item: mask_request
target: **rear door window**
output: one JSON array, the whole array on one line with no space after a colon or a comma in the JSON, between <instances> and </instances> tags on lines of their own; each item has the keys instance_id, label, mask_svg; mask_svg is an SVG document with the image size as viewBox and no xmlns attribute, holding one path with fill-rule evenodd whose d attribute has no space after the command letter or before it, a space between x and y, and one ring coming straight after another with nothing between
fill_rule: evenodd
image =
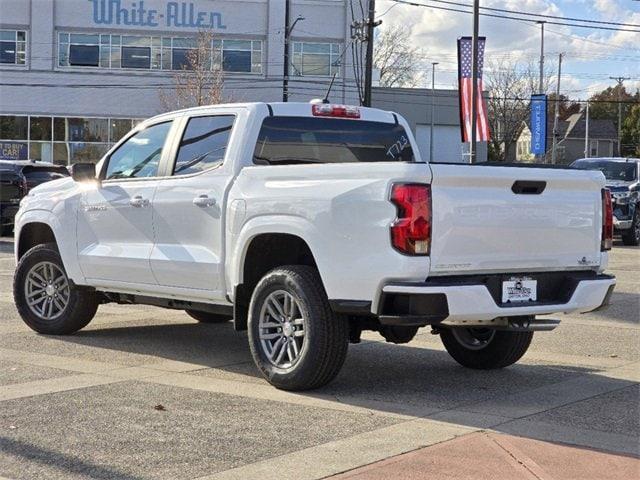
<instances>
[{"instance_id":1,"label":"rear door window","mask_svg":"<svg viewBox=\"0 0 640 480\"><path fill-rule=\"evenodd\" d=\"M408 134L400 124L359 120L309 117L266 117L260 131L254 154L254 163L260 165L327 163L384 162L411 162L415 161Z\"/></svg>"},{"instance_id":2,"label":"rear door window","mask_svg":"<svg viewBox=\"0 0 640 480\"><path fill-rule=\"evenodd\" d=\"M199 172L217 166L223 162L235 118L233 115L220 115L214 116L193 117L189 120L179 147L173 175L185 175Z\"/></svg>"}]
</instances>

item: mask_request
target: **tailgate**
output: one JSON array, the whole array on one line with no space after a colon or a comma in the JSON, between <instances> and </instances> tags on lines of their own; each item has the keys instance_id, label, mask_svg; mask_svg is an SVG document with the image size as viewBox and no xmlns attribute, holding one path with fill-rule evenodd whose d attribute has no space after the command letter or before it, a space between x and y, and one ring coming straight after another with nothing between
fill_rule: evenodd
<instances>
[{"instance_id":1,"label":"tailgate","mask_svg":"<svg viewBox=\"0 0 640 480\"><path fill-rule=\"evenodd\" d=\"M559 169L498 166L432 164L433 230L431 253L431 274L546 271L592 268L600 264L601 218L601 190L604 186L604 178L599 172Z\"/></svg>"}]
</instances>

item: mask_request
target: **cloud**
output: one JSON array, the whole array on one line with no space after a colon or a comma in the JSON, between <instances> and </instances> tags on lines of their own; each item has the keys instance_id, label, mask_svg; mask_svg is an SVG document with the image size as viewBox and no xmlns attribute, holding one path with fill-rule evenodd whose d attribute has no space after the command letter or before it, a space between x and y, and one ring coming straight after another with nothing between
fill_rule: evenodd
<instances>
[{"instance_id":1,"label":"cloud","mask_svg":"<svg viewBox=\"0 0 640 480\"><path fill-rule=\"evenodd\" d=\"M572 97L583 97L591 86L607 82L610 70L629 72L624 76L640 77L640 34L631 32L618 32L583 29L560 25L547 24L545 30L545 61L554 71L557 67L557 56L561 51L565 54L563 67L567 74L563 76L563 90L579 92ZM400 4L395 6L382 17L383 23L380 28L399 24L408 29L414 42L422 51L426 69L430 61L439 61L437 80L438 85L449 87L455 82L457 65L456 38L472 33L472 15ZM640 2L608 0L483 0L482 6L548 15L597 19L640 24ZM540 27L533 23L480 16L480 34L487 36L486 59L497 61L516 61L522 64L537 64L540 50ZM378 0L377 5L378 12L383 12L395 4L388 0ZM465 9L451 5L428 3L435 6ZM425 4L429 0L416 0ZM499 15L504 13L485 11Z\"/></svg>"}]
</instances>

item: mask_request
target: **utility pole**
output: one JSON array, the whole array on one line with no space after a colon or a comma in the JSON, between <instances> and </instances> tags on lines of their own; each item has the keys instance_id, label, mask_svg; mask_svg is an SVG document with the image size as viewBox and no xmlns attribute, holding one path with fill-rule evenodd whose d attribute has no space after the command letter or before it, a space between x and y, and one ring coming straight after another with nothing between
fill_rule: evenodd
<instances>
[{"instance_id":1,"label":"utility pole","mask_svg":"<svg viewBox=\"0 0 640 480\"><path fill-rule=\"evenodd\" d=\"M539 80L538 93L542 95L546 92L544 92L544 31L545 21L540 21L536 22L541 25L541 44L539 66ZM536 160L539 161L541 157L544 158L544 155L536 154ZM545 113L545 123L546 121L546 111ZM545 143L546 145L546 138Z\"/></svg>"},{"instance_id":2,"label":"utility pole","mask_svg":"<svg viewBox=\"0 0 640 480\"><path fill-rule=\"evenodd\" d=\"M366 21L366 34L367 44L365 66L365 80L363 105L367 107L371 107L372 83L373 55L374 39L374 28L381 24L381 21L375 22L375 0L369 0L368 9L368 17Z\"/></svg>"},{"instance_id":3,"label":"utility pole","mask_svg":"<svg viewBox=\"0 0 640 480\"><path fill-rule=\"evenodd\" d=\"M283 93L282 102L288 102L288 94L289 72L289 39L290 31L289 27L290 19L290 0L285 0L285 14L284 37L284 56L283 79Z\"/></svg>"},{"instance_id":4,"label":"utility pole","mask_svg":"<svg viewBox=\"0 0 640 480\"><path fill-rule=\"evenodd\" d=\"M432 72L431 95L431 114L430 137L430 149L429 160L430 164L433 160L434 142L434 106L435 84L435 68L438 62L432 62Z\"/></svg>"},{"instance_id":5,"label":"utility pole","mask_svg":"<svg viewBox=\"0 0 640 480\"><path fill-rule=\"evenodd\" d=\"M631 79L628 77L608 77L611 79L617 81L618 85L618 155L622 154L621 153L621 135L622 113L622 95L623 81Z\"/></svg>"},{"instance_id":6,"label":"utility pole","mask_svg":"<svg viewBox=\"0 0 640 480\"><path fill-rule=\"evenodd\" d=\"M590 105L588 100L586 103L586 109L585 130L585 139L584 156L585 158L589 158L590 154L589 149L589 107Z\"/></svg>"},{"instance_id":7,"label":"utility pole","mask_svg":"<svg viewBox=\"0 0 640 480\"><path fill-rule=\"evenodd\" d=\"M290 20L290 0L286 0L285 7L285 17L284 40L284 57L283 80L283 102L288 102L289 91L288 90L289 81L290 53L290 36L296 24L300 21L305 20L305 18L301 16L297 17L291 26L289 26Z\"/></svg>"},{"instance_id":8,"label":"utility pole","mask_svg":"<svg viewBox=\"0 0 640 480\"><path fill-rule=\"evenodd\" d=\"M559 55L558 69L558 73L556 89L555 108L553 130L552 156L551 161L552 165L556 163L556 158L557 152L556 152L558 132L559 111L561 72L561 68L563 55L561 52Z\"/></svg>"},{"instance_id":9,"label":"utility pole","mask_svg":"<svg viewBox=\"0 0 640 480\"><path fill-rule=\"evenodd\" d=\"M471 113L472 117L471 122L470 163L476 163L477 147L477 134L476 130L477 122L478 85L478 42L479 20L479 0L474 0L473 9L473 25L472 48L472 104Z\"/></svg>"}]
</instances>

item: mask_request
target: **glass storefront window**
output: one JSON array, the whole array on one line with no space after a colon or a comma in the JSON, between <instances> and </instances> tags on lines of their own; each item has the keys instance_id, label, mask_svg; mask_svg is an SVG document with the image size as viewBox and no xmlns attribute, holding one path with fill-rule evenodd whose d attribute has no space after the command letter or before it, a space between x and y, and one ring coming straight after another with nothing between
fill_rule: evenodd
<instances>
[{"instance_id":1,"label":"glass storefront window","mask_svg":"<svg viewBox=\"0 0 640 480\"><path fill-rule=\"evenodd\" d=\"M142 120L126 118L79 118L0 115L0 157L27 159L66 165L79 161L97 161L117 142Z\"/></svg>"},{"instance_id":2,"label":"glass storefront window","mask_svg":"<svg viewBox=\"0 0 640 480\"><path fill-rule=\"evenodd\" d=\"M132 129L132 121L129 119L111 119L110 124L110 142L114 143L119 141L123 137Z\"/></svg>"},{"instance_id":3,"label":"glass storefront window","mask_svg":"<svg viewBox=\"0 0 640 480\"><path fill-rule=\"evenodd\" d=\"M29 159L51 163L53 160L53 148L51 142L37 142L31 141L29 147Z\"/></svg>"},{"instance_id":4,"label":"glass storefront window","mask_svg":"<svg viewBox=\"0 0 640 480\"><path fill-rule=\"evenodd\" d=\"M28 140L28 116L0 116L0 139L5 140Z\"/></svg>"},{"instance_id":5,"label":"glass storefront window","mask_svg":"<svg viewBox=\"0 0 640 480\"><path fill-rule=\"evenodd\" d=\"M37 140L52 141L52 117L30 117L30 140Z\"/></svg>"},{"instance_id":6,"label":"glass storefront window","mask_svg":"<svg viewBox=\"0 0 640 480\"><path fill-rule=\"evenodd\" d=\"M110 145L106 143L89 143L75 142L73 143L68 143L69 155L69 160L70 164L81 162L97 163L110 147Z\"/></svg>"}]
</instances>

